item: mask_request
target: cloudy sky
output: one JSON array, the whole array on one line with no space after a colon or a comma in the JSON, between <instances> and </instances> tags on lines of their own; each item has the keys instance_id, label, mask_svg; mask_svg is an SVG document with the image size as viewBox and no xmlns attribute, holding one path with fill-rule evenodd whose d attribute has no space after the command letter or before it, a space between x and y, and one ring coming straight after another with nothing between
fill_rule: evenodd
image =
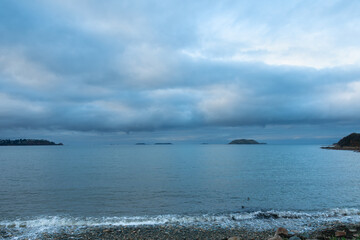
<instances>
[{"instance_id":1,"label":"cloudy sky","mask_svg":"<svg viewBox=\"0 0 360 240\"><path fill-rule=\"evenodd\" d=\"M222 143L234 138L253 138L271 143L293 142L304 143L331 143L346 134L360 130L360 0L328 1L305 0L261 1L197 1L177 0L165 1L137 0L111 1L79 0L25 1L1 0L0 8L0 138L41 137L70 143L83 141L113 143L153 142L157 141Z\"/></svg>"}]
</instances>

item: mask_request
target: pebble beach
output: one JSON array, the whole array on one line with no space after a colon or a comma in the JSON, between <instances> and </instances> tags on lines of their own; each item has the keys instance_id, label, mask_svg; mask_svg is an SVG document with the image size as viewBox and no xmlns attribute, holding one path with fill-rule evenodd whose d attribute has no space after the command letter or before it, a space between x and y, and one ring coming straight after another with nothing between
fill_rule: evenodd
<instances>
[{"instance_id":1,"label":"pebble beach","mask_svg":"<svg viewBox=\"0 0 360 240\"><path fill-rule=\"evenodd\" d=\"M192 227L174 226L147 226L129 227L86 227L74 230L66 230L53 233L49 233L45 232L33 237L27 238L18 237L14 238L16 232L0 230L0 239L21 239L25 240L34 239L56 239L60 240L71 239L107 239L160 239L218 239L241 240L239 239L266 240L275 240L288 239L293 240L316 239L324 240L341 239L360 239L360 224L350 224L346 225L340 224L332 224L311 232L292 232L282 227L273 230L259 231L250 230L243 228L233 228L229 229L223 228L213 228L209 229Z\"/></svg>"}]
</instances>

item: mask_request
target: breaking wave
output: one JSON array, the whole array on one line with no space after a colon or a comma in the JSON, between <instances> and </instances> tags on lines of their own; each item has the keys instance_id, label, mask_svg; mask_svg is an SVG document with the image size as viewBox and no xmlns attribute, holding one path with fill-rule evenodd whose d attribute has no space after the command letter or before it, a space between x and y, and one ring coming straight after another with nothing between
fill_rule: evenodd
<instances>
[{"instance_id":1,"label":"breaking wave","mask_svg":"<svg viewBox=\"0 0 360 240\"><path fill-rule=\"evenodd\" d=\"M87 228L96 227L136 226L153 226L160 225L211 228L217 227L220 228L245 228L256 231L269 230L282 226L292 231L310 231L323 225L334 223L360 223L360 210L353 208L347 208L343 209L333 209L325 211L308 212L302 211L277 211L273 210L267 211L241 212L240 213L192 215L170 215L148 216L120 217L88 217L84 218L76 217L51 216L28 219L4 220L0 221L0 238L6 238L11 236L12 239L24 239L22 238L34 239L45 233L68 232L80 231Z\"/></svg>"}]
</instances>

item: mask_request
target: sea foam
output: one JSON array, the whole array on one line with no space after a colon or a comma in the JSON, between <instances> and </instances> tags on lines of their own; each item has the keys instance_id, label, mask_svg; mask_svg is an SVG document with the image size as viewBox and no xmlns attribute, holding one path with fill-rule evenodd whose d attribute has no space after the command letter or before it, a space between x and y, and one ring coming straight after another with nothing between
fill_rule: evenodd
<instances>
[{"instance_id":1,"label":"sea foam","mask_svg":"<svg viewBox=\"0 0 360 240\"><path fill-rule=\"evenodd\" d=\"M186 215L170 215L118 217L78 217L50 216L27 219L5 220L0 221L0 237L12 236L13 239L21 239L23 238L34 239L45 233L49 234L60 232L66 232L68 233L81 231L88 228L97 227L156 226L160 225L167 226L202 227L203 228L244 228L255 231L270 230L280 226L284 227L292 231L310 231L328 224L337 223L360 223L360 209L352 208L337 209L339 208L325 211L308 212L302 211L276 211L274 210L220 214Z\"/></svg>"}]
</instances>

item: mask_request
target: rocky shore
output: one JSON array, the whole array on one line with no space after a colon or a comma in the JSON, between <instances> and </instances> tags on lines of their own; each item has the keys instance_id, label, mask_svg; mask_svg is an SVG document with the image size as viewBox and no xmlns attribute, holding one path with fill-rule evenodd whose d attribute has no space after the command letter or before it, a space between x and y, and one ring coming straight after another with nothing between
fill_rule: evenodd
<instances>
[{"instance_id":1,"label":"rocky shore","mask_svg":"<svg viewBox=\"0 0 360 240\"><path fill-rule=\"evenodd\" d=\"M353 133L343 138L338 142L330 146L321 147L322 149L339 150L349 150L353 151L360 152L360 134L358 133Z\"/></svg>"},{"instance_id":2,"label":"rocky shore","mask_svg":"<svg viewBox=\"0 0 360 240\"><path fill-rule=\"evenodd\" d=\"M360 147L341 147L337 145L333 145L331 146L325 146L320 148L324 149L337 150L347 150L351 151L360 152Z\"/></svg>"},{"instance_id":3,"label":"rocky shore","mask_svg":"<svg viewBox=\"0 0 360 240\"><path fill-rule=\"evenodd\" d=\"M281 227L276 230L270 231L252 231L247 229L237 228L215 228L207 229L194 227L172 226L155 226L125 227L118 226L106 227L85 227L73 230L67 229L66 231L54 233L43 233L33 239L55 239L59 240L72 239L130 239L157 239L161 240L166 239L210 239L233 240L247 239L260 240L280 240L284 239L293 240L316 239L323 240L348 239L353 239L360 240L360 224L349 224L345 225L339 224L335 224L310 232L293 232ZM0 239L13 239L15 232L12 233L0 231ZM27 238L17 238L20 239L29 239Z\"/></svg>"}]
</instances>

